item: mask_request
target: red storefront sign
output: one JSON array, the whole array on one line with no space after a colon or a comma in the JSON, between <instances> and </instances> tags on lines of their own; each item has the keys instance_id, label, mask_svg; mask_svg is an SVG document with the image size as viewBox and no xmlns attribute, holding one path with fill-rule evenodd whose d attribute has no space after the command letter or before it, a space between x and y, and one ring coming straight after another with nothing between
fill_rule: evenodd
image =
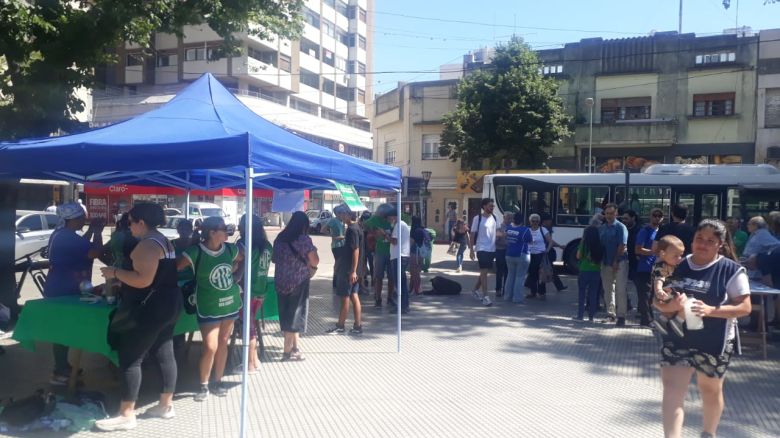
<instances>
[{"instance_id":1,"label":"red storefront sign","mask_svg":"<svg viewBox=\"0 0 780 438\"><path fill-rule=\"evenodd\" d=\"M134 195L159 195L182 196L186 195L186 191L182 189L169 187L156 187L138 186L122 184L108 186L97 184L85 184L85 193L92 196L101 195L123 195L127 196ZM225 188L211 191L199 190L192 190L190 195L213 196L245 197L246 189L239 189ZM261 189L253 189L253 198L273 198L273 191ZM307 190L305 196L307 199L309 194Z\"/></svg>"}]
</instances>

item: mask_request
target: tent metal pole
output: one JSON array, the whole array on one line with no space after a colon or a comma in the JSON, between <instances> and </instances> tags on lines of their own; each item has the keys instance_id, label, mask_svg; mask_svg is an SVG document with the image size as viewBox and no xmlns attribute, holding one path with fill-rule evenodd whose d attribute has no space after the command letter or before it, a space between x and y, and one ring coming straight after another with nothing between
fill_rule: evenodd
<instances>
[{"instance_id":1,"label":"tent metal pole","mask_svg":"<svg viewBox=\"0 0 780 438\"><path fill-rule=\"evenodd\" d=\"M185 204L185 208L184 215L186 220L189 220L190 203L190 199L191 189L188 188L186 191Z\"/></svg>"},{"instance_id":2,"label":"tent metal pole","mask_svg":"<svg viewBox=\"0 0 780 438\"><path fill-rule=\"evenodd\" d=\"M250 349L249 340L250 325L253 319L250 310L252 269L252 252L253 208L252 203L253 199L252 186L252 169L248 166L245 171L246 191L246 203L244 229L242 236L244 239L244 292L243 315L242 340L243 344L242 383L240 410L240 438L245 438L247 435L247 409L248 387L248 365Z\"/></svg>"},{"instance_id":3,"label":"tent metal pole","mask_svg":"<svg viewBox=\"0 0 780 438\"><path fill-rule=\"evenodd\" d=\"M402 219L401 214L401 193L400 189L397 193L397 217L396 228L398 232L398 238L396 247L397 253L397 261L396 274L397 282L396 286L397 298L396 302L397 306L397 352L400 353L401 349L401 337L402 315L401 291L402 283L402 258L401 253L402 239L400 227L399 223Z\"/></svg>"}]
</instances>

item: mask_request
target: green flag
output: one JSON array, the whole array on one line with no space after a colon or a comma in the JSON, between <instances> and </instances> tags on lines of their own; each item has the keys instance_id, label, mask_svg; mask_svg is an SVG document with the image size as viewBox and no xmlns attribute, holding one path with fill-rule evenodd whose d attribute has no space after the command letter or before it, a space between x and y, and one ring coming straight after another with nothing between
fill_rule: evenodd
<instances>
[{"instance_id":1,"label":"green flag","mask_svg":"<svg viewBox=\"0 0 780 438\"><path fill-rule=\"evenodd\" d=\"M335 182L335 186L339 191L342 197L343 202L349 207L350 211L355 212L359 212L367 209L362 203L356 191L352 185L337 183L339 182Z\"/></svg>"}]
</instances>

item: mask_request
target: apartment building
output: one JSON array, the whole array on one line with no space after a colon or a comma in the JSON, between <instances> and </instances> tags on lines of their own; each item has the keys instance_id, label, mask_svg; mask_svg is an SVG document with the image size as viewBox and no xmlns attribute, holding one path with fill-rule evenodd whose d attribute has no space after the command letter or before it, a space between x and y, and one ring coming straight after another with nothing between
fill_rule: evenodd
<instances>
[{"instance_id":1,"label":"apartment building","mask_svg":"<svg viewBox=\"0 0 780 438\"><path fill-rule=\"evenodd\" d=\"M756 163L769 163L776 166L780 166L780 29L761 31L759 36L758 71L757 109Z\"/></svg>"},{"instance_id":2,"label":"apartment building","mask_svg":"<svg viewBox=\"0 0 780 438\"><path fill-rule=\"evenodd\" d=\"M118 50L119 63L105 70L107 88L93 91L93 125L100 126L124 120L157 107L171 99L177 91L207 71L212 73L244 103L259 115L285 128L324 146L357 157L372 159L372 141L365 97L371 95L372 41L371 35L373 0L305 0L304 8L305 25L300 39L294 41L278 38L263 39L248 33L236 35L241 45L241 55L213 60L214 51L223 41L208 25L186 26L181 37L164 33L154 35L152 51L144 51L138 45L126 44Z\"/></svg>"}]
</instances>

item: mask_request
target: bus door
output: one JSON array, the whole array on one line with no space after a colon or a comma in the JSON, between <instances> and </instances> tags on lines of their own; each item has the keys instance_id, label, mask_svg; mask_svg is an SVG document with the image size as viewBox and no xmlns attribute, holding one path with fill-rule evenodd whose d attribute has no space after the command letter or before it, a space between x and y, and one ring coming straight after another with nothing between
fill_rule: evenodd
<instances>
[{"instance_id":1,"label":"bus door","mask_svg":"<svg viewBox=\"0 0 780 438\"><path fill-rule=\"evenodd\" d=\"M695 227L701 220L709 218L720 219L726 219L721 217L722 199L722 193L713 189L705 190L694 190L684 189L677 191L675 198L675 203L680 203L685 204L688 208L688 218L687 223Z\"/></svg>"}]
</instances>

